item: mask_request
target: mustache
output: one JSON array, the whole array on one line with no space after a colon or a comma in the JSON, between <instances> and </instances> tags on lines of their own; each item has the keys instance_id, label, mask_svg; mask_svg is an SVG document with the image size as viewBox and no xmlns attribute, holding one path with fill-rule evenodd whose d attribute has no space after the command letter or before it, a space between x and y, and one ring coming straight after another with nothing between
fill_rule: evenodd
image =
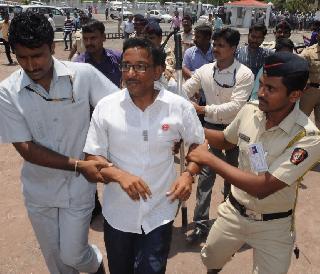
<instances>
[{"instance_id":1,"label":"mustache","mask_svg":"<svg viewBox=\"0 0 320 274\"><path fill-rule=\"evenodd\" d=\"M23 70L27 73L31 73L29 74L37 73L43 71L41 69L38 69L36 70L31 71L27 70Z\"/></svg>"},{"instance_id":2,"label":"mustache","mask_svg":"<svg viewBox=\"0 0 320 274\"><path fill-rule=\"evenodd\" d=\"M268 102L263 98L259 96L258 95L258 100L267 104Z\"/></svg>"}]
</instances>

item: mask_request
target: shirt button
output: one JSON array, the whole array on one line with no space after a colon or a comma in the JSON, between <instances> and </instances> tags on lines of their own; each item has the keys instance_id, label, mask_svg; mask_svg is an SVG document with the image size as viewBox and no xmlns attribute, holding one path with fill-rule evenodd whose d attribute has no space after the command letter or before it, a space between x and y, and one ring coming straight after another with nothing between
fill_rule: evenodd
<instances>
[{"instance_id":1,"label":"shirt button","mask_svg":"<svg viewBox=\"0 0 320 274\"><path fill-rule=\"evenodd\" d=\"M54 118L53 121L56 122L58 121L58 118Z\"/></svg>"}]
</instances>

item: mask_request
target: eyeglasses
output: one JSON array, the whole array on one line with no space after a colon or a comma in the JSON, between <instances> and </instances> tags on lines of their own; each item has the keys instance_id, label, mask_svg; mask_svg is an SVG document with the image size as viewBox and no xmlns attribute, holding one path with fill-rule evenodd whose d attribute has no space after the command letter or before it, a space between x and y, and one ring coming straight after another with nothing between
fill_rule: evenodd
<instances>
[{"instance_id":1,"label":"eyeglasses","mask_svg":"<svg viewBox=\"0 0 320 274\"><path fill-rule=\"evenodd\" d=\"M73 81L71 76L69 76L69 79L72 91L71 97L57 98L48 98L44 96L37 91L33 89L29 86L26 86L26 89L36 94L46 101L49 102L59 102L64 101L71 100L71 103L75 103L74 96L74 94Z\"/></svg>"},{"instance_id":2,"label":"eyeglasses","mask_svg":"<svg viewBox=\"0 0 320 274\"><path fill-rule=\"evenodd\" d=\"M120 70L123 72L129 72L131 68L136 72L140 72L141 73L146 72L147 69L153 66L153 65L144 64L140 64L132 65L127 63L123 63L121 64L120 65Z\"/></svg>"},{"instance_id":3,"label":"eyeglasses","mask_svg":"<svg viewBox=\"0 0 320 274\"><path fill-rule=\"evenodd\" d=\"M213 78L216 84L221 87L226 88L231 88L235 86L236 82L236 68L234 69L233 74L233 81L232 85L224 84L219 83L215 78L216 68L215 66L213 69Z\"/></svg>"}]
</instances>

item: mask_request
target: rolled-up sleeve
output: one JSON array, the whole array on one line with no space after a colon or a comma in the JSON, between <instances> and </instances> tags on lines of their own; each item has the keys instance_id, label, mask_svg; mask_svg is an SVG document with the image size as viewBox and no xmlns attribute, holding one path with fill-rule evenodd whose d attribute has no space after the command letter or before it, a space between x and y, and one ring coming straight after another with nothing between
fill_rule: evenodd
<instances>
[{"instance_id":1,"label":"rolled-up sleeve","mask_svg":"<svg viewBox=\"0 0 320 274\"><path fill-rule=\"evenodd\" d=\"M31 132L23 115L19 108L15 103L7 88L0 86L0 117L1 115L0 124L0 143L9 143L31 141L32 139Z\"/></svg>"},{"instance_id":2,"label":"rolled-up sleeve","mask_svg":"<svg viewBox=\"0 0 320 274\"><path fill-rule=\"evenodd\" d=\"M192 98L194 95L198 93L200 88L201 88L201 80L200 76L198 72L198 70L196 70L192 77L187 80L183 85L183 91L187 94L188 98Z\"/></svg>"},{"instance_id":3,"label":"rolled-up sleeve","mask_svg":"<svg viewBox=\"0 0 320 274\"><path fill-rule=\"evenodd\" d=\"M192 104L188 102L187 106L186 107L183 112L182 122L183 126L181 134L183 139L184 140L186 145L189 146L192 144L202 144L204 141L205 137L203 128Z\"/></svg>"},{"instance_id":4,"label":"rolled-up sleeve","mask_svg":"<svg viewBox=\"0 0 320 274\"><path fill-rule=\"evenodd\" d=\"M247 101L251 93L253 87L254 81L254 77L252 73L246 72L241 75L234 88L231 95L230 101L218 105L214 104L205 106L205 113L206 117L216 121L220 121L223 123L229 123L224 121L228 120L233 119Z\"/></svg>"},{"instance_id":5,"label":"rolled-up sleeve","mask_svg":"<svg viewBox=\"0 0 320 274\"><path fill-rule=\"evenodd\" d=\"M288 148L276 159L273 162L269 168L268 172L281 181L289 185L290 185L297 181L298 178L303 175L312 168L314 164L320 161L320 139L318 135L316 136L307 136L303 138L294 144L294 146Z\"/></svg>"},{"instance_id":6,"label":"rolled-up sleeve","mask_svg":"<svg viewBox=\"0 0 320 274\"><path fill-rule=\"evenodd\" d=\"M84 149L83 151L86 153L93 155L99 155L108 158L108 136L107 131L108 129L106 123L106 122L101 121L103 120L101 116L103 112L103 106L102 104L98 104L94 111L92 116L88 133Z\"/></svg>"},{"instance_id":7,"label":"rolled-up sleeve","mask_svg":"<svg viewBox=\"0 0 320 274\"><path fill-rule=\"evenodd\" d=\"M93 81L90 81L91 85L90 90L90 103L92 106L96 106L99 101L104 97L113 93L121 90L115 85L103 74L98 70L89 64L88 66L90 68L88 77L92 77Z\"/></svg>"}]
</instances>

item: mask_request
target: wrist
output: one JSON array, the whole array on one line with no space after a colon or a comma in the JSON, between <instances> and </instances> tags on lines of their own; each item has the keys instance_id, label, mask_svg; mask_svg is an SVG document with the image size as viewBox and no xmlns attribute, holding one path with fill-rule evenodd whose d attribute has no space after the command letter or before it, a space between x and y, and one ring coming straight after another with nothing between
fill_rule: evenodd
<instances>
[{"instance_id":1,"label":"wrist","mask_svg":"<svg viewBox=\"0 0 320 274\"><path fill-rule=\"evenodd\" d=\"M194 183L196 174L194 174L189 170L187 169L181 174L187 177L191 180L192 183Z\"/></svg>"}]
</instances>

